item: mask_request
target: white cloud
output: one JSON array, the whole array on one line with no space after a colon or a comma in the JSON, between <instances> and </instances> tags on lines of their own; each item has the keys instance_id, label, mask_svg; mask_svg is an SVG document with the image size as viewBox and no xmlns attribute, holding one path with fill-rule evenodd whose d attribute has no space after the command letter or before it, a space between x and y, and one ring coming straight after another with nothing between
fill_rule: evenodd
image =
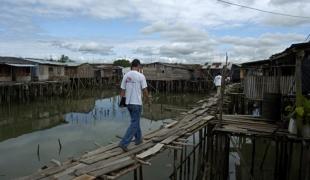
<instances>
[{"instance_id":1,"label":"white cloud","mask_svg":"<svg viewBox=\"0 0 310 180\"><path fill-rule=\"evenodd\" d=\"M282 51L293 43L298 43L304 40L304 38L302 35L289 33L288 34L274 33L266 33L256 38L250 37L245 38L230 36L226 36L219 39L220 44L226 44L230 46L230 53L233 59L240 61L248 60L261 59L265 59L271 56L271 55Z\"/></svg>"},{"instance_id":2,"label":"white cloud","mask_svg":"<svg viewBox=\"0 0 310 180\"><path fill-rule=\"evenodd\" d=\"M74 52L79 52L89 54L107 55L111 55L114 54L113 47L114 46L105 45L101 43L95 42L65 42L55 41L50 44L56 47L67 49Z\"/></svg>"},{"instance_id":3,"label":"white cloud","mask_svg":"<svg viewBox=\"0 0 310 180\"><path fill-rule=\"evenodd\" d=\"M270 0L270 4L278 5L289 4L305 4L310 3L308 0L294 0L296 1L292 0Z\"/></svg>"},{"instance_id":4,"label":"white cloud","mask_svg":"<svg viewBox=\"0 0 310 180\"><path fill-rule=\"evenodd\" d=\"M113 49L113 46L107 46L98 44L94 42L91 43L82 45L81 45L79 49L77 50L83 53L99 54L104 55L110 55L114 53L112 49Z\"/></svg>"},{"instance_id":5,"label":"white cloud","mask_svg":"<svg viewBox=\"0 0 310 180\"><path fill-rule=\"evenodd\" d=\"M307 29L310 25L309 19L295 18L269 14L226 4L213 0L185 0L181 1L169 0L68 0L55 0L51 1L41 0L21 0L17 1L7 0L2 0L0 8L0 54L7 54L21 56L38 56L45 57L65 54L78 59L97 58L111 58L123 56L140 56L146 59L158 58L170 62L178 60L182 62L202 62L207 59L211 59L227 50L233 58L238 60L254 58L265 58L287 47L292 43L304 41L304 35L291 32L287 28L302 28ZM141 36L125 41L121 33L119 38L112 41L97 39L77 38L73 40L45 35L39 24L33 19L38 18L54 19L73 18L79 18L103 20L125 19L129 21L140 22L147 25L140 29ZM310 1L306 0L291 1L287 0L228 0L228 1L265 10L302 16L310 16ZM213 35L210 30L216 31L225 29L228 33L231 29L247 29L247 26L271 28L282 28L282 33L270 33L262 32L244 37L237 34L229 36ZM45 40L45 44L36 40L38 40ZM157 38L149 38L155 36Z\"/></svg>"},{"instance_id":6,"label":"white cloud","mask_svg":"<svg viewBox=\"0 0 310 180\"><path fill-rule=\"evenodd\" d=\"M198 28L193 27L186 24L180 23L171 23L169 24L162 21L159 21L154 23L149 26L143 27L142 32L146 34L159 33L164 37L174 41L185 42L194 42L192 41L198 42L203 41L208 38L208 33Z\"/></svg>"}]
</instances>

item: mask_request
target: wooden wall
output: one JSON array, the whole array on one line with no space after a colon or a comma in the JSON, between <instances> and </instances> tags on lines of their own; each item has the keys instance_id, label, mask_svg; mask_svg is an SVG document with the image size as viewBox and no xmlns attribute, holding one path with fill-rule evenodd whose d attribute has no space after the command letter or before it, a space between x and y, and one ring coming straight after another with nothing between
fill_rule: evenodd
<instances>
[{"instance_id":1,"label":"wooden wall","mask_svg":"<svg viewBox=\"0 0 310 180\"><path fill-rule=\"evenodd\" d=\"M249 99L253 99L262 100L263 98L263 94L266 93L279 93L283 95L285 95L289 94L292 88L292 92L295 92L294 79L296 78L293 76L279 76L281 77L273 76L246 76L244 80L244 91L245 97Z\"/></svg>"},{"instance_id":2,"label":"wooden wall","mask_svg":"<svg viewBox=\"0 0 310 180\"><path fill-rule=\"evenodd\" d=\"M94 69L91 65L87 64L83 64L79 66L76 66L66 67L65 72L66 76L68 76L70 78L94 78Z\"/></svg>"},{"instance_id":3,"label":"wooden wall","mask_svg":"<svg viewBox=\"0 0 310 180\"><path fill-rule=\"evenodd\" d=\"M49 78L47 79L52 80L58 80L65 79L65 73L64 66L49 66L48 69Z\"/></svg>"},{"instance_id":4,"label":"wooden wall","mask_svg":"<svg viewBox=\"0 0 310 180\"><path fill-rule=\"evenodd\" d=\"M13 67L13 71L12 78L13 81L22 82L27 82L31 81L31 72L30 67Z\"/></svg>"},{"instance_id":5,"label":"wooden wall","mask_svg":"<svg viewBox=\"0 0 310 180\"><path fill-rule=\"evenodd\" d=\"M147 80L191 80L192 78L192 72L186 69L176 67L168 66L157 64L150 64L152 65L144 66L143 68L143 72Z\"/></svg>"},{"instance_id":6,"label":"wooden wall","mask_svg":"<svg viewBox=\"0 0 310 180\"><path fill-rule=\"evenodd\" d=\"M101 74L101 78L112 78L113 76L113 68L112 67L109 69L102 69L100 70Z\"/></svg>"}]
</instances>

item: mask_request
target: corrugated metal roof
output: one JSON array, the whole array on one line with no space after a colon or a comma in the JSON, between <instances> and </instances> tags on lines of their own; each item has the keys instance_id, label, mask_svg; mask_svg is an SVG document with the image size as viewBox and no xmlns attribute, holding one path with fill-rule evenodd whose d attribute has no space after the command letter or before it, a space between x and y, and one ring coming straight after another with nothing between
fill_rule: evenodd
<instances>
[{"instance_id":1,"label":"corrugated metal roof","mask_svg":"<svg viewBox=\"0 0 310 180\"><path fill-rule=\"evenodd\" d=\"M14 64L35 64L33 63L32 63L22 58L14 57L0 57L0 64L7 64L5 63Z\"/></svg>"},{"instance_id":2,"label":"corrugated metal roof","mask_svg":"<svg viewBox=\"0 0 310 180\"><path fill-rule=\"evenodd\" d=\"M188 66L190 65L180 64L165 63L161 62L155 62L147 64L144 65L149 65L156 64L169 67L181 69L192 71L193 71L193 68L191 67Z\"/></svg>"},{"instance_id":3,"label":"corrugated metal roof","mask_svg":"<svg viewBox=\"0 0 310 180\"><path fill-rule=\"evenodd\" d=\"M202 67L205 69L223 69L223 68L226 63L224 62L213 62L215 63L208 64ZM230 70L232 67L233 63L229 62L228 61L227 68L228 69Z\"/></svg>"},{"instance_id":4,"label":"corrugated metal roof","mask_svg":"<svg viewBox=\"0 0 310 180\"><path fill-rule=\"evenodd\" d=\"M35 65L29 64L14 64L4 63L7 65L15 67L35 67Z\"/></svg>"},{"instance_id":5,"label":"corrugated metal roof","mask_svg":"<svg viewBox=\"0 0 310 180\"><path fill-rule=\"evenodd\" d=\"M72 62L68 62L63 64L66 66L71 67L75 67L79 66L83 64L88 64L86 63L82 63Z\"/></svg>"},{"instance_id":6,"label":"corrugated metal roof","mask_svg":"<svg viewBox=\"0 0 310 180\"><path fill-rule=\"evenodd\" d=\"M65 63L58 62L54 61L50 61L48 60L38 59L26 58L25 60L35 63L40 64L51 65L60 66L64 66L67 64Z\"/></svg>"}]
</instances>

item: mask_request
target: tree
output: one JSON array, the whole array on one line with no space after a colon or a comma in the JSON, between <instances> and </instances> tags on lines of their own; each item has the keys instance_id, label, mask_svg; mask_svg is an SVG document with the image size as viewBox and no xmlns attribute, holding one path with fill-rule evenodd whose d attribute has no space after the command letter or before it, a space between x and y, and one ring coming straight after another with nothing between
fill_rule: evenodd
<instances>
[{"instance_id":1,"label":"tree","mask_svg":"<svg viewBox=\"0 0 310 180\"><path fill-rule=\"evenodd\" d=\"M130 67L131 65L130 61L125 59L120 59L115 61L114 60L113 65L118 66L126 67Z\"/></svg>"},{"instance_id":2,"label":"tree","mask_svg":"<svg viewBox=\"0 0 310 180\"><path fill-rule=\"evenodd\" d=\"M69 57L63 54L62 56L61 54L61 58L57 61L64 63L69 62L70 61Z\"/></svg>"}]
</instances>

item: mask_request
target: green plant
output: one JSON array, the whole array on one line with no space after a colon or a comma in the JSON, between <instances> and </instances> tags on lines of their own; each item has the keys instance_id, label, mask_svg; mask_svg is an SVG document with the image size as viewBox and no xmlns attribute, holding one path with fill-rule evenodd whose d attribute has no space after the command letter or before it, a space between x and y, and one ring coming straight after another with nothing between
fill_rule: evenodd
<instances>
[{"instance_id":1,"label":"green plant","mask_svg":"<svg viewBox=\"0 0 310 180\"><path fill-rule=\"evenodd\" d=\"M285 107L285 111L288 112L287 118L288 117L292 117L298 119L298 118L302 119L305 123L305 124L310 123L310 99L305 98L307 97L302 96L302 101L301 106L287 106Z\"/></svg>"}]
</instances>

